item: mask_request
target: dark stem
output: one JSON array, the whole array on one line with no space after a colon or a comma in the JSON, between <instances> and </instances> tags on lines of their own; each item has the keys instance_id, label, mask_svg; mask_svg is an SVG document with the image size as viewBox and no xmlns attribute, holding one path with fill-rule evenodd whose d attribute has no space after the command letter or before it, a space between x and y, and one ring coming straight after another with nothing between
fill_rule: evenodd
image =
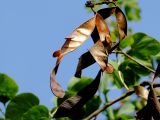
<instances>
[{"instance_id":1,"label":"dark stem","mask_svg":"<svg viewBox=\"0 0 160 120\"><path fill-rule=\"evenodd\" d=\"M91 114L87 117L83 120L89 120L94 117L96 116L103 111L109 107L117 102L118 102L123 99L131 95L136 91L132 90L130 91L129 91L125 94L114 100L108 103L102 107L103 108L98 109Z\"/></svg>"}]
</instances>

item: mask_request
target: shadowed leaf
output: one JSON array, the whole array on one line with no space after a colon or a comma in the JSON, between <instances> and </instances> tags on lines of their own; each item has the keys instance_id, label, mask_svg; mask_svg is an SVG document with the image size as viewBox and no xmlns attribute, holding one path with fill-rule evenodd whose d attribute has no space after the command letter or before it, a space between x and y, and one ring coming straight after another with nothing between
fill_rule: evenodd
<instances>
[{"instance_id":1,"label":"shadowed leaf","mask_svg":"<svg viewBox=\"0 0 160 120\"><path fill-rule=\"evenodd\" d=\"M97 90L99 85L101 75L101 71L100 70L97 76L93 82L92 82L87 86L81 90L74 96L69 98L62 103L59 107L54 116L55 118L64 117L68 117L66 116L70 117L77 118L77 117L79 113L79 109L80 111L84 104L85 104L93 97Z\"/></svg>"}]
</instances>

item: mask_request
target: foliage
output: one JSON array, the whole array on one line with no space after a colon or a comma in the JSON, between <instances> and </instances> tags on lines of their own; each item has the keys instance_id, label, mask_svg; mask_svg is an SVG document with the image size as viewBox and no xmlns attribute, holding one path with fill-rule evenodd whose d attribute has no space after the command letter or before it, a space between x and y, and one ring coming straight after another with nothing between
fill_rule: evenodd
<instances>
[{"instance_id":1,"label":"foliage","mask_svg":"<svg viewBox=\"0 0 160 120\"><path fill-rule=\"evenodd\" d=\"M31 93L22 93L17 95L18 90L18 86L12 78L5 74L0 73L0 102L7 106L4 112L0 109L1 114L0 120L47 120L54 119L58 120L83 119L88 120L99 115L100 114L104 116L109 120L120 119L124 120L133 119L144 119L152 118L155 119L160 118L159 93L159 89L157 89L160 85L155 82L160 73L160 42L152 37L144 33L136 33L127 35L128 30L127 25L127 21L136 21L140 20L140 9L136 0L95 0L86 2L87 9L91 9L95 14L92 18L83 23L78 27L67 37L65 42L61 49L54 52L53 56L58 58L56 64L51 74L51 86L52 92L56 95L54 108L50 111L45 105L40 105L38 97ZM62 59L66 54L75 50L87 40L90 35L94 43L94 45L85 53L81 55L75 73L75 75L70 81L65 92L55 78L58 71L58 68ZM100 70L97 74L96 78L91 78L82 76L82 71L96 62L100 66ZM104 20L108 18L114 14L116 21L109 23ZM113 99L117 94L121 94L119 98ZM146 80L152 76L153 76L150 82ZM103 4L107 4L108 8L104 8ZM112 26L114 32L109 30ZM154 71L154 66L158 67ZM132 96L133 92L136 95Z\"/></svg>"},{"instance_id":2,"label":"foliage","mask_svg":"<svg viewBox=\"0 0 160 120\"><path fill-rule=\"evenodd\" d=\"M0 76L0 86L1 102L5 105L7 101L7 104L5 114L3 113L1 109L0 110L1 111L3 116L0 119L13 120L49 120L49 109L42 105L39 105L39 101L38 97L31 93L23 93L16 95L16 94L18 91L18 86L14 80L7 75L1 73Z\"/></svg>"}]
</instances>

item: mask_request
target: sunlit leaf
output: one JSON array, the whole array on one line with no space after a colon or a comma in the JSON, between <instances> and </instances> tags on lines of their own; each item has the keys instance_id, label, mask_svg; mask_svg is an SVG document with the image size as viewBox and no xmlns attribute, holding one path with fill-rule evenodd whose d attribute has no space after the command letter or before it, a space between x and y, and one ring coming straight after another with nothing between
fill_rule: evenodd
<instances>
[{"instance_id":1,"label":"sunlit leaf","mask_svg":"<svg viewBox=\"0 0 160 120\"><path fill-rule=\"evenodd\" d=\"M159 53L160 49L160 42L153 38L143 33L135 33L137 34L132 35L132 37L134 41L135 42L131 45L131 49L128 52L128 54L142 60L150 60L152 56L157 55L155 54Z\"/></svg>"},{"instance_id":2,"label":"sunlit leaf","mask_svg":"<svg viewBox=\"0 0 160 120\"><path fill-rule=\"evenodd\" d=\"M68 90L71 91L77 92L84 88L86 86L90 84L93 80L93 79L88 77L84 77L78 78L75 77L71 79L68 84Z\"/></svg>"},{"instance_id":3,"label":"sunlit leaf","mask_svg":"<svg viewBox=\"0 0 160 120\"><path fill-rule=\"evenodd\" d=\"M6 119L17 120L21 120L22 115L26 112L31 108L34 106L39 104L39 100L34 94L30 93L25 93L17 95L14 99L11 100L11 102L9 102L8 106L7 106L5 115Z\"/></svg>"},{"instance_id":4,"label":"sunlit leaf","mask_svg":"<svg viewBox=\"0 0 160 120\"><path fill-rule=\"evenodd\" d=\"M123 49L127 47L130 47L134 42L134 40L132 36L127 36L127 37L123 39L124 40L120 42L120 48Z\"/></svg>"},{"instance_id":5,"label":"sunlit leaf","mask_svg":"<svg viewBox=\"0 0 160 120\"><path fill-rule=\"evenodd\" d=\"M4 104L9 100L10 100L15 96L18 91L18 86L14 80L7 75L2 73L0 73L0 101Z\"/></svg>"},{"instance_id":6,"label":"sunlit leaf","mask_svg":"<svg viewBox=\"0 0 160 120\"><path fill-rule=\"evenodd\" d=\"M147 89L145 87L141 86L135 86L134 89L135 89L135 93L139 96L145 99L146 101L148 99L148 95L149 93Z\"/></svg>"},{"instance_id":7,"label":"sunlit leaf","mask_svg":"<svg viewBox=\"0 0 160 120\"><path fill-rule=\"evenodd\" d=\"M117 6L115 13L118 26L120 40L124 39L127 35L127 21L125 16L121 9L118 7Z\"/></svg>"},{"instance_id":8,"label":"sunlit leaf","mask_svg":"<svg viewBox=\"0 0 160 120\"><path fill-rule=\"evenodd\" d=\"M75 118L77 115L79 111L83 106L85 104L93 97L97 90L99 85L101 75L101 71L100 71L94 81L92 82L87 86L78 92L75 96L71 97L63 102L59 107L54 116L55 118L64 117L68 117L66 116L73 117Z\"/></svg>"}]
</instances>

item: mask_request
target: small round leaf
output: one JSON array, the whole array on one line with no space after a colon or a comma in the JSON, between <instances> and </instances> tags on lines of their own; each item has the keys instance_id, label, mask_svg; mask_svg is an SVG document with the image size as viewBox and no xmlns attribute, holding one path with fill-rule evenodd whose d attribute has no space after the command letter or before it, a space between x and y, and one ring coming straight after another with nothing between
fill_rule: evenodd
<instances>
[{"instance_id":1,"label":"small round leaf","mask_svg":"<svg viewBox=\"0 0 160 120\"><path fill-rule=\"evenodd\" d=\"M0 73L0 102L2 102L4 104L9 100L13 98L16 94L18 91L18 86L14 80L7 75L2 73Z\"/></svg>"},{"instance_id":2,"label":"small round leaf","mask_svg":"<svg viewBox=\"0 0 160 120\"><path fill-rule=\"evenodd\" d=\"M34 94L30 93L24 93L17 95L14 99L13 98L9 104L8 104L5 115L6 119L17 120L21 120L22 115L26 112L31 108L34 106L39 104L39 100Z\"/></svg>"}]
</instances>

